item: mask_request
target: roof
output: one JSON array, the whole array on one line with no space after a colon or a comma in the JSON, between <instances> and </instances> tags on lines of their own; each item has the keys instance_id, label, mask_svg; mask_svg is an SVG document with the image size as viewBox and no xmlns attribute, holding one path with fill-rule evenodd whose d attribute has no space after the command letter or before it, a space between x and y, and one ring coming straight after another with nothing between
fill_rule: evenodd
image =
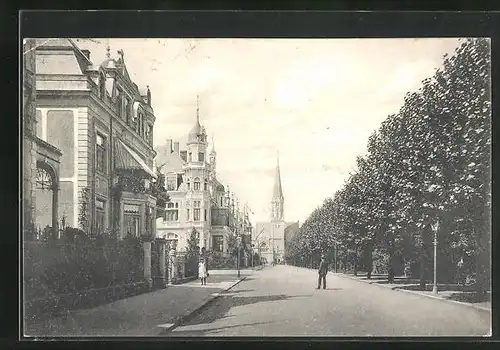
<instances>
[{"instance_id":1,"label":"roof","mask_svg":"<svg viewBox=\"0 0 500 350\"><path fill-rule=\"evenodd\" d=\"M225 192L225 188L222 184L217 181L216 190L216 191L221 192Z\"/></svg>"},{"instance_id":2,"label":"roof","mask_svg":"<svg viewBox=\"0 0 500 350\"><path fill-rule=\"evenodd\" d=\"M92 67L92 63L81 51L72 40L61 38L49 38L47 39L36 39L37 51L36 64L37 62L37 73L42 74L80 75L85 73L88 69Z\"/></svg>"},{"instance_id":3,"label":"roof","mask_svg":"<svg viewBox=\"0 0 500 350\"><path fill-rule=\"evenodd\" d=\"M194 142L198 141L198 136L202 134L203 132L203 130L199 122L199 118L198 117L196 123L190 131L188 135L188 142Z\"/></svg>"}]
</instances>

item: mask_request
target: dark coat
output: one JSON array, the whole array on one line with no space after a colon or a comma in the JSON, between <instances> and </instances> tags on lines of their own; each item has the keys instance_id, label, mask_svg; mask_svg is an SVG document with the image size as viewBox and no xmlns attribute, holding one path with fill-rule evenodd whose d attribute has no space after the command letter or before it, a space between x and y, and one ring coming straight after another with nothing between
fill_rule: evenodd
<instances>
[{"instance_id":1,"label":"dark coat","mask_svg":"<svg viewBox=\"0 0 500 350\"><path fill-rule=\"evenodd\" d=\"M328 270L328 264L325 259L320 262L320 265L318 271L319 275L323 276L327 274Z\"/></svg>"}]
</instances>

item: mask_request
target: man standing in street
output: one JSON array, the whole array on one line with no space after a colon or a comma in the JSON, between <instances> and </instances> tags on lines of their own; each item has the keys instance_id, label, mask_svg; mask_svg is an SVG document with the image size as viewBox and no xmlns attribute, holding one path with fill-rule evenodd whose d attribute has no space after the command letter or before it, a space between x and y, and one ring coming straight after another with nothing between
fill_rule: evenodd
<instances>
[{"instance_id":1,"label":"man standing in street","mask_svg":"<svg viewBox=\"0 0 500 350\"><path fill-rule=\"evenodd\" d=\"M328 264L325 259L325 257L323 254L321 257L321 260L318 271L319 276L318 281L318 285L317 289L320 289L321 284L321 280L323 283L323 289L326 289L326 277L328 270Z\"/></svg>"}]
</instances>

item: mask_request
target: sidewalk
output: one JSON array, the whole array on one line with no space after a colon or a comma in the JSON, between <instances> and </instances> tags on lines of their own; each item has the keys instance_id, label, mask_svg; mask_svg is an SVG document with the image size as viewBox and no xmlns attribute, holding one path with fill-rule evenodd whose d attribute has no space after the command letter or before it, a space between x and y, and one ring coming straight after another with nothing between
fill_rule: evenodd
<instances>
[{"instance_id":1,"label":"sidewalk","mask_svg":"<svg viewBox=\"0 0 500 350\"><path fill-rule=\"evenodd\" d=\"M331 274L341 277L347 278L361 282L375 285L392 290L399 291L431 298L475 308L484 311L491 312L491 301L475 302L458 301L461 300L467 300L467 297L472 293L459 290L453 286L448 286L438 285L438 294L434 295L432 292L432 286L426 285L429 290L423 291L419 290L419 284L414 281L407 281L406 278L396 277L395 279L395 283L389 284L386 275L372 275L372 279L367 279L366 274L355 276L351 274L328 272Z\"/></svg>"},{"instance_id":2,"label":"sidewalk","mask_svg":"<svg viewBox=\"0 0 500 350\"><path fill-rule=\"evenodd\" d=\"M234 275L209 277L207 286L202 286L199 281L194 281L184 284L171 286L167 288L116 301L112 303L100 306L95 308L69 311L66 315L52 318L33 324L24 324L25 337L85 337L108 336L157 336L180 323L183 319L213 300L220 293L231 288L243 280L250 273L241 273L240 280Z\"/></svg>"},{"instance_id":3,"label":"sidewalk","mask_svg":"<svg viewBox=\"0 0 500 350\"><path fill-rule=\"evenodd\" d=\"M210 276L228 275L232 275L237 276L238 269L209 269L209 272ZM261 266L257 266L257 267L241 269L240 271L240 275L245 275L252 274L263 269L266 266L264 265Z\"/></svg>"}]
</instances>

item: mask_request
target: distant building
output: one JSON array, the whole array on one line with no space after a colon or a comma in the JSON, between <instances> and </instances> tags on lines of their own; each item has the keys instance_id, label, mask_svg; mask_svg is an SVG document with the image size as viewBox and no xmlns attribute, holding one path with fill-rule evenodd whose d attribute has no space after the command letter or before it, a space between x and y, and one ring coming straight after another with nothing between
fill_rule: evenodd
<instances>
[{"instance_id":1,"label":"distant building","mask_svg":"<svg viewBox=\"0 0 500 350\"><path fill-rule=\"evenodd\" d=\"M209 154L206 130L200 123L199 108L197 108L196 122L189 133L185 148L180 149L180 143L167 139L166 147L161 147L160 162L157 166L165 177L167 191L170 198L163 218L158 218L156 223L157 231L157 237L164 237L176 246L179 251L184 251L187 246L187 241L194 227L199 235L199 246L211 251L227 254L229 237L238 233L242 233L250 227L248 216L239 212L238 205L228 190L218 181L216 171L216 161L217 155L214 143Z\"/></svg>"},{"instance_id":2,"label":"distant building","mask_svg":"<svg viewBox=\"0 0 500 350\"><path fill-rule=\"evenodd\" d=\"M125 63L123 51L119 50L117 57L111 58L109 45L105 60L96 66L91 60L90 51L80 49L71 39L36 39L36 82L37 94L36 119L37 123L36 134L40 139L57 147L63 153L60 160L58 218L59 224L82 228L87 231L98 234L113 229L120 238L128 234L137 236L155 234L156 200L151 191L151 184L158 177L153 170L153 160L156 154L153 148L153 129L155 120L149 88L141 89L131 80ZM36 225L43 226L50 223L47 209L50 205L50 198L41 193L37 201Z\"/></svg>"},{"instance_id":3,"label":"distant building","mask_svg":"<svg viewBox=\"0 0 500 350\"><path fill-rule=\"evenodd\" d=\"M287 238L291 238L298 229L298 222L292 223L284 221L284 198L281 180L280 167L278 158L276 168L275 181L273 189L273 195L271 201L271 217L269 222L257 222L255 231L253 233L254 249L260 256L266 260L268 264L274 262L280 262L284 261L285 249Z\"/></svg>"}]
</instances>

